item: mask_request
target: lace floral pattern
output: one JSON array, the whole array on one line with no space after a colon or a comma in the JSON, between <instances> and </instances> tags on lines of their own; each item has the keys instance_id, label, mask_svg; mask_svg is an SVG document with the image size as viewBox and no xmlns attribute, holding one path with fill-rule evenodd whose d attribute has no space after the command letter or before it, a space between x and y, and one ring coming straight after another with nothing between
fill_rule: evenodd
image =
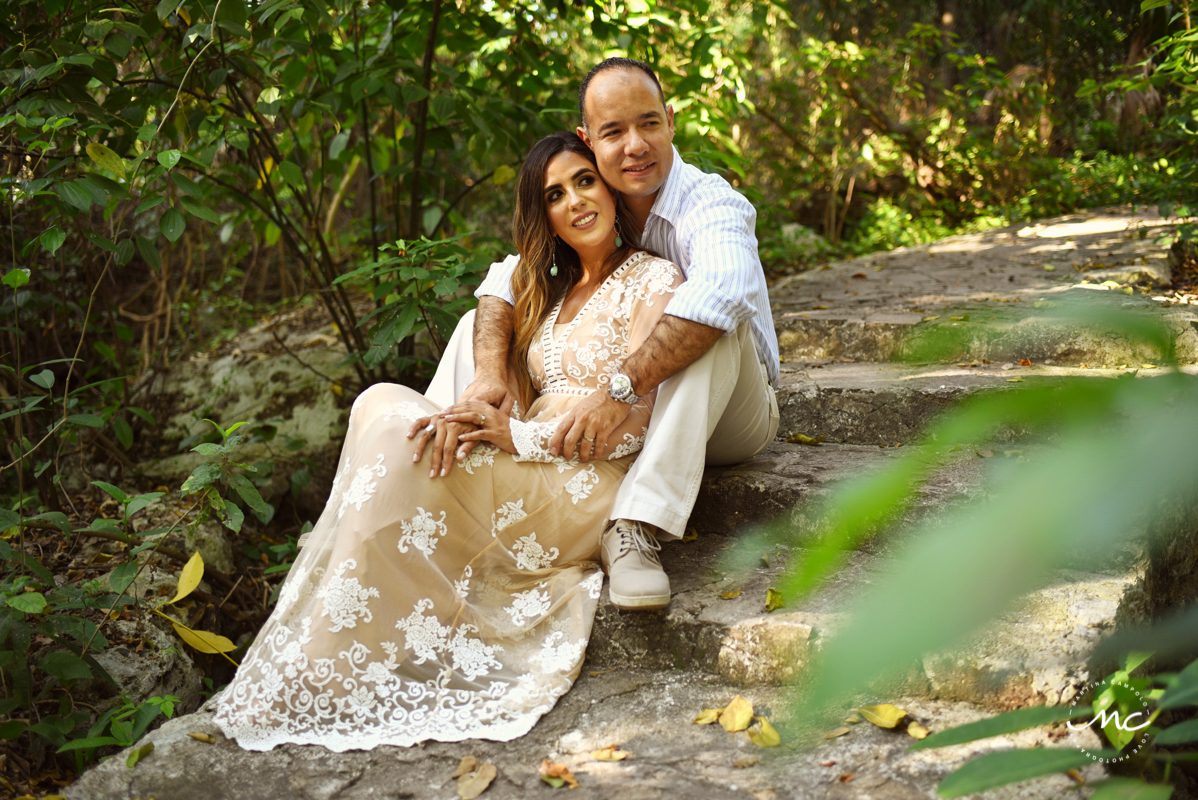
<instances>
[{"instance_id":1,"label":"lace floral pattern","mask_svg":"<svg viewBox=\"0 0 1198 800\"><path fill-rule=\"evenodd\" d=\"M421 507L417 507L417 515L409 520L401 522L401 528L403 533L398 542L398 548L401 553L407 553L409 544L427 557L431 557L437 546L439 538L447 534L448 528L445 522L446 512L442 510L440 519L435 519L431 513L426 511Z\"/></svg>"},{"instance_id":2,"label":"lace floral pattern","mask_svg":"<svg viewBox=\"0 0 1198 800\"><path fill-rule=\"evenodd\" d=\"M615 447L608 459L586 463L547 455L547 446L560 418L579 400L600 389L660 316L680 273L667 263L638 253L601 286L555 339L542 337L528 357L535 384L546 389L511 427L518 457L484 443L447 476L428 479L428 453L416 464L406 432L414 420L438 410L411 389L389 384L373 385L356 398L328 502L281 587L277 605L217 703L216 725L246 749L267 750L283 742L322 745L334 751L477 738L506 741L525 734L570 686L579 673L604 576L596 565L605 519L631 455L643 441L651 399L633 407L628 423L608 438Z\"/></svg>"},{"instance_id":3,"label":"lace floral pattern","mask_svg":"<svg viewBox=\"0 0 1198 800\"><path fill-rule=\"evenodd\" d=\"M344 578L344 571L356 569L358 563L353 559L348 559L340 564L317 594L323 602L322 614L330 617L333 624L330 628L330 632L336 632L346 628L355 628L359 619L369 623L373 618L368 605L369 598L380 596L377 587L363 587L356 577Z\"/></svg>"}]
</instances>

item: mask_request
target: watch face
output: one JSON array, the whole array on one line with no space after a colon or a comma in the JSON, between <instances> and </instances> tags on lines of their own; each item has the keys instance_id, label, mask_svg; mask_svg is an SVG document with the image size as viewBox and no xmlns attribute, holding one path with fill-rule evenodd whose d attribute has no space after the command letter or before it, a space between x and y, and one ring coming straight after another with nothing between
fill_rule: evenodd
<instances>
[{"instance_id":1,"label":"watch face","mask_svg":"<svg viewBox=\"0 0 1198 800\"><path fill-rule=\"evenodd\" d=\"M612 396L617 399L621 399L632 392L631 382L629 378L625 375L617 373L611 379L610 384Z\"/></svg>"}]
</instances>

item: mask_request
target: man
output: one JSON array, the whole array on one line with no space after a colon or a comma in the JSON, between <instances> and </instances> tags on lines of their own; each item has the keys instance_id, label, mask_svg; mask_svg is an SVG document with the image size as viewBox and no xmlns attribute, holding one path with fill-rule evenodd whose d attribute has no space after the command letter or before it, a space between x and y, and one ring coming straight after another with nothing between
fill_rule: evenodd
<instances>
[{"instance_id":1,"label":"man","mask_svg":"<svg viewBox=\"0 0 1198 800\"><path fill-rule=\"evenodd\" d=\"M659 390L643 449L621 486L602 545L602 560L609 573L611 601L621 609L644 610L667 607L670 596L669 582L656 555L660 541L682 537L705 466L745 461L765 448L778 429L778 411L774 390L779 374L778 348L755 236L756 213L749 202L720 177L703 173L682 161L673 145L674 115L650 66L638 61L614 57L597 65L579 86L581 125L576 132L596 154L600 174L623 197L638 227L643 246L680 265L687 277L645 343L630 357L605 390L597 390L563 420L549 446L552 454L585 460L605 457L608 434L625 419L633 402L655 388ZM507 358L513 327L513 302L510 283L518 258L513 255L494 265L476 293L480 303L474 318L472 350L459 326L427 395L445 406L460 396L510 409ZM439 451L433 448L434 470L447 471L463 426L450 430ZM465 444L456 453L460 461L470 452Z\"/></svg>"}]
</instances>

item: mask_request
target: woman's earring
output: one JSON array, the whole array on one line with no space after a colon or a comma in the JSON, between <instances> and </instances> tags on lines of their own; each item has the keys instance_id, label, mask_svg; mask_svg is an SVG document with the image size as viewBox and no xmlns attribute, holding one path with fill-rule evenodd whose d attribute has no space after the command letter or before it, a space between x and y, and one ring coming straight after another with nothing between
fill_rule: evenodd
<instances>
[{"instance_id":1,"label":"woman's earring","mask_svg":"<svg viewBox=\"0 0 1198 800\"><path fill-rule=\"evenodd\" d=\"M615 240L615 244L616 248L622 247L623 241L621 236L619 220L617 219L615 223L616 236Z\"/></svg>"},{"instance_id":2,"label":"woman's earring","mask_svg":"<svg viewBox=\"0 0 1198 800\"><path fill-rule=\"evenodd\" d=\"M556 236L552 245L552 265L549 272L552 278L558 276L558 267L556 263Z\"/></svg>"}]
</instances>

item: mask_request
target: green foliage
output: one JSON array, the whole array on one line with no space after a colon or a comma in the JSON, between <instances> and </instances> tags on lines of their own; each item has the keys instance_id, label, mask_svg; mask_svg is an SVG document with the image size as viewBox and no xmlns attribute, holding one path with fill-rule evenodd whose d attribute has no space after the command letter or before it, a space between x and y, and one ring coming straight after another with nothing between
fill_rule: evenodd
<instances>
[{"instance_id":1,"label":"green foliage","mask_svg":"<svg viewBox=\"0 0 1198 800\"><path fill-rule=\"evenodd\" d=\"M362 357L367 367L373 369L395 353L396 345L411 336L422 325L442 352L463 312L477 303L471 294L462 298L460 290L488 267L486 263L470 260L469 252L457 244L463 236L433 241L423 237L416 241L399 241L379 247L381 252L394 254L366 264L337 278L334 283L372 283L376 309L363 319L361 324L373 322L369 332L370 348ZM400 370L408 365L399 363Z\"/></svg>"}]
</instances>

